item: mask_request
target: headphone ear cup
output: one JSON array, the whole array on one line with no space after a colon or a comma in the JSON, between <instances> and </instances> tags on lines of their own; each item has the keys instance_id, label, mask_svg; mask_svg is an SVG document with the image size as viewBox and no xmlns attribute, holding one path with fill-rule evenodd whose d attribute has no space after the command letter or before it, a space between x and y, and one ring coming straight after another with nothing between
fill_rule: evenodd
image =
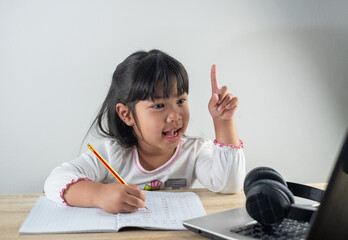
<instances>
[{"instance_id":1,"label":"headphone ear cup","mask_svg":"<svg viewBox=\"0 0 348 240\"><path fill-rule=\"evenodd\" d=\"M243 186L244 192L246 192L250 185L256 181L263 179L271 179L276 181L282 184L287 187L287 183L286 182L280 174L275 170L271 168L267 167L260 167L252 169L247 175L246 175Z\"/></svg>"},{"instance_id":2,"label":"headphone ear cup","mask_svg":"<svg viewBox=\"0 0 348 240\"><path fill-rule=\"evenodd\" d=\"M260 223L264 225L271 225L280 223L287 215L291 204L294 203L294 198L292 193L287 187L280 183L276 181L268 179L264 179L253 182L248 188L246 192L245 192L247 200L246 201L246 209L250 216L254 219Z\"/></svg>"}]
</instances>

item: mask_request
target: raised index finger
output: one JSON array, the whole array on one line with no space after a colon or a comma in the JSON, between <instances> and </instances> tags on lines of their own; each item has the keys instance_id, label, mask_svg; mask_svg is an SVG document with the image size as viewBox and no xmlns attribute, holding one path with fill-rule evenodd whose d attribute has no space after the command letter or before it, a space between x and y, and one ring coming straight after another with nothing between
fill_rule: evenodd
<instances>
[{"instance_id":1,"label":"raised index finger","mask_svg":"<svg viewBox=\"0 0 348 240\"><path fill-rule=\"evenodd\" d=\"M216 71L216 66L214 63L211 68L211 81L212 93L218 93L219 88L218 83Z\"/></svg>"}]
</instances>

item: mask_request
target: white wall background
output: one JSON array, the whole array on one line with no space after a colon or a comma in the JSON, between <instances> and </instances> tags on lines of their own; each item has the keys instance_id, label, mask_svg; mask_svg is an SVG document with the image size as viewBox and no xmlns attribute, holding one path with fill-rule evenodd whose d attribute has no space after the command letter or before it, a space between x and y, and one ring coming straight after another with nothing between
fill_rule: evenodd
<instances>
[{"instance_id":1,"label":"white wall background","mask_svg":"<svg viewBox=\"0 0 348 240\"><path fill-rule=\"evenodd\" d=\"M348 3L344 1L327 1L323 0L301 1L297 0L287 1L229 1L202 0L150 1L134 0L128 1L106 0L48 0L0 0L0 189L0 193L33 193L42 192L44 181L52 169L65 161L70 161L79 155L83 138L106 94L115 66L134 51L141 50L160 49L175 57L186 66L190 79L190 99L191 119L187 135L214 138L213 125L206 106L210 97L210 65L217 63L219 82L228 86L231 92L240 97L240 106L236 117L240 136L244 140L247 169L262 165L274 167L288 180L303 182L321 182L326 181L346 130L348 121ZM92 137L90 143L98 141Z\"/></svg>"}]
</instances>

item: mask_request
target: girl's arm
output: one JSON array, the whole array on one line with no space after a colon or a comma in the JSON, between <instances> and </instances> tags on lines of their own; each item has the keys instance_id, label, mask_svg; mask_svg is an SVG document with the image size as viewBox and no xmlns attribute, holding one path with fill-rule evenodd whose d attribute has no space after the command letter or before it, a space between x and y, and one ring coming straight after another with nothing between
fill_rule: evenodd
<instances>
[{"instance_id":1,"label":"girl's arm","mask_svg":"<svg viewBox=\"0 0 348 240\"><path fill-rule=\"evenodd\" d=\"M216 139L217 142L223 144L231 144L236 147L242 145L238 136L234 115L239 103L239 99L228 92L228 90L226 86L219 88L216 72L216 67L214 64L211 69L211 76L212 96L209 102L208 107L210 113L213 119L215 131Z\"/></svg>"},{"instance_id":2,"label":"girl's arm","mask_svg":"<svg viewBox=\"0 0 348 240\"><path fill-rule=\"evenodd\" d=\"M64 202L69 205L81 207L98 207L112 213L133 211L142 206L145 199L144 195L136 185L124 185L115 183L115 179L98 159L89 151L83 154L78 158L70 162L66 162L54 169L45 181L44 190L47 197L51 200L58 202ZM106 142L100 145L98 149L102 155L109 159L111 153L115 158L122 158L123 154L120 147L112 142ZM115 152L110 153L112 148Z\"/></svg>"},{"instance_id":3,"label":"girl's arm","mask_svg":"<svg viewBox=\"0 0 348 240\"><path fill-rule=\"evenodd\" d=\"M223 193L233 193L238 192L242 188L245 175L245 160L241 142L237 132L234 116L236 110L238 106L239 100L229 92L226 86L220 88L218 82L216 75L216 67L214 64L211 69L211 78L212 96L208 104L208 108L213 120L215 131L215 135L217 143L210 149L207 147L203 147L198 157L195 172L198 180L211 191Z\"/></svg>"}]
</instances>

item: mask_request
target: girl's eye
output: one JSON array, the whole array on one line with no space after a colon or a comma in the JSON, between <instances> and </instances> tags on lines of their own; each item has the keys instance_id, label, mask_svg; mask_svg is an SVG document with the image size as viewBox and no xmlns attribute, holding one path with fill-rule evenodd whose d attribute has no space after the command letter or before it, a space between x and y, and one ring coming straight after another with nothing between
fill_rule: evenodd
<instances>
[{"instance_id":1,"label":"girl's eye","mask_svg":"<svg viewBox=\"0 0 348 240\"><path fill-rule=\"evenodd\" d=\"M179 101L178 99L178 104L182 104L187 100L185 99L180 99Z\"/></svg>"},{"instance_id":2,"label":"girl's eye","mask_svg":"<svg viewBox=\"0 0 348 240\"><path fill-rule=\"evenodd\" d=\"M155 109L159 109L164 107L164 104L157 104L152 107Z\"/></svg>"}]
</instances>

